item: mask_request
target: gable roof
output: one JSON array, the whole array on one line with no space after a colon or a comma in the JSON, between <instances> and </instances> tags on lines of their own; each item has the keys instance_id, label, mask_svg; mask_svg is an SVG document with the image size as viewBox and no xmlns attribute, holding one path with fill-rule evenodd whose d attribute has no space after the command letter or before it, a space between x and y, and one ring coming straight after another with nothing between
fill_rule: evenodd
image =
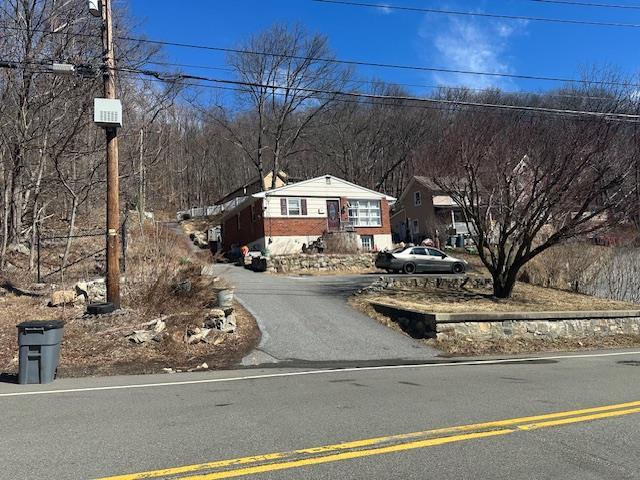
<instances>
[{"instance_id":1,"label":"gable roof","mask_svg":"<svg viewBox=\"0 0 640 480\"><path fill-rule=\"evenodd\" d=\"M429 178L424 176L414 176L415 181L425 187L430 189L435 192L439 192L443 190L434 182Z\"/></svg>"},{"instance_id":2,"label":"gable roof","mask_svg":"<svg viewBox=\"0 0 640 480\"><path fill-rule=\"evenodd\" d=\"M340 184L354 188L388 201L392 202L396 200L396 198L358 185L328 174L299 182L290 184L274 189L253 194L253 198L264 198L267 196L271 196L286 195L288 190L296 189L300 187L329 179L333 185Z\"/></svg>"},{"instance_id":3,"label":"gable roof","mask_svg":"<svg viewBox=\"0 0 640 480\"><path fill-rule=\"evenodd\" d=\"M398 199L397 204L402 204L402 203L412 188L416 183L431 190L435 194L442 193L442 189L434 182L430 178L423 176L413 176L404 189Z\"/></svg>"}]
</instances>

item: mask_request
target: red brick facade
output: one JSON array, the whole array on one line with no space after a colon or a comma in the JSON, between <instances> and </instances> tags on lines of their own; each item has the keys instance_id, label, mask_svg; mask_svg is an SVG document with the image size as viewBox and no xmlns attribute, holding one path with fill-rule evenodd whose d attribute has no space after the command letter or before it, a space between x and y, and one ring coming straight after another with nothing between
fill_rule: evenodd
<instances>
[{"instance_id":1,"label":"red brick facade","mask_svg":"<svg viewBox=\"0 0 640 480\"><path fill-rule=\"evenodd\" d=\"M232 245L236 245L240 246L249 244L265 236L263 216L263 203L261 198L250 205L224 220L222 231L223 250L228 251Z\"/></svg>"},{"instance_id":2,"label":"red brick facade","mask_svg":"<svg viewBox=\"0 0 640 480\"><path fill-rule=\"evenodd\" d=\"M320 237L327 229L327 217L271 217L263 218L262 200L258 200L251 206L247 206L236 215L232 215L224 221L222 234L224 250L229 250L232 245L246 245L264 237L297 236ZM390 210L386 199L381 199L381 215L382 225L378 227L356 227L356 232L361 235L378 235L391 234ZM342 223L348 223L348 210L346 206L348 202L346 198L340 198Z\"/></svg>"}]
</instances>

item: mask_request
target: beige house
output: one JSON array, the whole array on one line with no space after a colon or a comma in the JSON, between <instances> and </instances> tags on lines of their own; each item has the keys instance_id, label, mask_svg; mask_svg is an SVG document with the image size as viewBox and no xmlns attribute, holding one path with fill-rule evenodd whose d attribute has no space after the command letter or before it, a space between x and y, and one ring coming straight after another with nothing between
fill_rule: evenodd
<instances>
[{"instance_id":1,"label":"beige house","mask_svg":"<svg viewBox=\"0 0 640 480\"><path fill-rule=\"evenodd\" d=\"M437 236L443 244L449 236L458 235L465 235L469 233L459 206L429 178L421 176L413 176L396 203L392 213L391 222L394 241L418 243L427 238L435 239Z\"/></svg>"}]
</instances>

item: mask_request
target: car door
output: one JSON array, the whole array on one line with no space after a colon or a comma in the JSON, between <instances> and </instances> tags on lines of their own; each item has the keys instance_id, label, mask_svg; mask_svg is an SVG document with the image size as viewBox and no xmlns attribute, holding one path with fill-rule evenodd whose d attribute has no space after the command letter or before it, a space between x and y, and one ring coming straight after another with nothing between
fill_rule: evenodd
<instances>
[{"instance_id":1,"label":"car door","mask_svg":"<svg viewBox=\"0 0 640 480\"><path fill-rule=\"evenodd\" d=\"M430 260L430 271L437 272L441 272L448 271L448 267L447 262L443 261L443 257L444 253L436 249L432 248L427 248Z\"/></svg>"},{"instance_id":2,"label":"car door","mask_svg":"<svg viewBox=\"0 0 640 480\"><path fill-rule=\"evenodd\" d=\"M420 271L424 272L429 270L429 258L427 249L422 247L414 247L411 252L411 260L415 263L416 267L416 271Z\"/></svg>"}]
</instances>

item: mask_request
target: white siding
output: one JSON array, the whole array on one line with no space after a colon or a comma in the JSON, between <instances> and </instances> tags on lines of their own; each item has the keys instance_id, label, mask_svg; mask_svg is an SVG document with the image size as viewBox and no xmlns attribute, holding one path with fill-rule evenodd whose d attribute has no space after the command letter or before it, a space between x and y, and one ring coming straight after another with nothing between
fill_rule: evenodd
<instances>
[{"instance_id":1,"label":"white siding","mask_svg":"<svg viewBox=\"0 0 640 480\"><path fill-rule=\"evenodd\" d=\"M315 179L294 184L278 189L277 194L283 196L318 197L332 198L339 197L369 199L381 199L386 195L365 189L336 178L332 177L328 185L325 177L320 177Z\"/></svg>"},{"instance_id":2,"label":"white siding","mask_svg":"<svg viewBox=\"0 0 640 480\"><path fill-rule=\"evenodd\" d=\"M302 245L306 243L308 245L317 239L317 236L272 236L258 241L267 248L272 255L297 254L302 252ZM380 235L373 235L375 248L379 250L392 249L393 245L391 234L382 234ZM271 237L271 244L267 239Z\"/></svg>"},{"instance_id":3,"label":"white siding","mask_svg":"<svg viewBox=\"0 0 640 480\"><path fill-rule=\"evenodd\" d=\"M303 198L307 200L307 215L305 216L287 217L290 218L326 218L327 214L326 199L332 199L339 200L339 197L334 198L324 197L320 198L316 197L300 196L298 198ZM278 196L267 196L264 201L265 210L264 215L265 218L273 217L282 217L280 203L280 199L286 197Z\"/></svg>"},{"instance_id":4,"label":"white siding","mask_svg":"<svg viewBox=\"0 0 640 480\"><path fill-rule=\"evenodd\" d=\"M381 250L391 250L393 247L392 234L382 234L380 235L374 235L374 245L376 249Z\"/></svg>"},{"instance_id":5,"label":"white siding","mask_svg":"<svg viewBox=\"0 0 640 480\"><path fill-rule=\"evenodd\" d=\"M268 238L272 239L270 244L266 239L266 247L272 255L297 254L302 253L302 245L307 244L308 245L314 241L317 240L318 236L274 236Z\"/></svg>"}]
</instances>

